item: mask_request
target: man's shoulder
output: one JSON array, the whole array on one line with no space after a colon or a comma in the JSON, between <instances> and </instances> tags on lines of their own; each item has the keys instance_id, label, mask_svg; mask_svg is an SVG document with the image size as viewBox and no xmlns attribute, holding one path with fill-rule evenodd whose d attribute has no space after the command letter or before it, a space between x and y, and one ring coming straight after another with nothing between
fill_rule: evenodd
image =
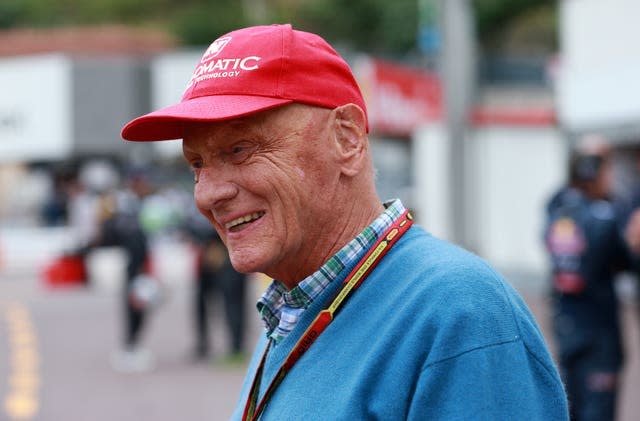
<instances>
[{"instance_id":1,"label":"man's shoulder","mask_svg":"<svg viewBox=\"0 0 640 421\"><path fill-rule=\"evenodd\" d=\"M405 261L401 266L409 278L413 275L437 282L445 280L452 286L460 282L466 288L479 286L475 283L503 284L504 280L487 261L473 253L459 246L433 236L419 226L414 226L409 231L403 241L399 242L395 251L395 259Z\"/></svg>"},{"instance_id":2,"label":"man's shoulder","mask_svg":"<svg viewBox=\"0 0 640 421\"><path fill-rule=\"evenodd\" d=\"M443 341L441 346L435 346L430 359L439 360L473 349L504 343L522 341L532 345L536 353L541 353L542 341L536 322L520 294L485 260L459 247L429 235L418 227L398 246L396 263L404 262L405 270L385 291L388 297L402 304L402 308L412 313L416 324L422 324L424 329Z\"/></svg>"},{"instance_id":3,"label":"man's shoulder","mask_svg":"<svg viewBox=\"0 0 640 421\"><path fill-rule=\"evenodd\" d=\"M522 311L522 299L512 286L484 259L458 246L432 236L419 227L413 227L403 241L398 243L398 247L390 263L389 273L396 278L396 283L385 290L393 296L395 287L402 292L403 299L418 306L438 304L437 314L430 316L438 318L466 318L480 322L491 319L497 323L505 323L513 328L513 316Z\"/></svg>"},{"instance_id":4,"label":"man's shoulder","mask_svg":"<svg viewBox=\"0 0 640 421\"><path fill-rule=\"evenodd\" d=\"M422 314L430 313L429 309L436 309L428 318L434 319L463 317L478 320L479 309L484 309L481 313L482 317L502 319L504 323L511 324L512 307L520 301L518 294L490 264L478 256L462 248L430 235L418 226L414 226L396 246L383 268L381 275L383 280L393 279L393 282L386 282L382 289L389 300L400 302L407 308L423 308Z\"/></svg>"}]
</instances>

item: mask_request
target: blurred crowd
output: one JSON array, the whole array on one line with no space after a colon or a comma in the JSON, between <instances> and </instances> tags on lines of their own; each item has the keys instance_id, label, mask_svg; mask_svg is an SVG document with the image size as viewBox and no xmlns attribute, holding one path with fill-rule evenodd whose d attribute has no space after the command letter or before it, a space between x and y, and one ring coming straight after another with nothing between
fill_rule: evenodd
<instances>
[{"instance_id":1,"label":"blurred crowd","mask_svg":"<svg viewBox=\"0 0 640 421\"><path fill-rule=\"evenodd\" d=\"M184 165L165 163L143 166L125 165L113 160L95 159L57 165L17 166L4 173L4 196L8 199L0 211L2 226L59 227L68 230L73 246L62 251L59 257L42 276L61 279L49 279L44 282L75 282L88 285L91 281L87 267L88 257L96 248L117 247L125 253L125 270L121 296L122 322L121 347L114 352L111 362L115 370L128 372L147 371L154 367L153 353L143 345L143 334L153 309L163 301L163 286L158 268L154 268L152 254L155 245L161 243L186 243L192 252L194 282L192 286L193 360L208 360L211 356L210 320L213 304L222 304L229 340L229 350L225 358L232 362L243 361L245 278L232 268L224 246L209 223L196 209L192 194L193 175Z\"/></svg>"}]
</instances>

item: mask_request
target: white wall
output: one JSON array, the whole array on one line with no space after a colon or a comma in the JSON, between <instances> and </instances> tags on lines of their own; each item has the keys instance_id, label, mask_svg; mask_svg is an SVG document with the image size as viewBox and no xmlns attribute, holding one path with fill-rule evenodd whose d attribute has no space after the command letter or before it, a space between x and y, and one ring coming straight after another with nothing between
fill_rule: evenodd
<instances>
[{"instance_id":1,"label":"white wall","mask_svg":"<svg viewBox=\"0 0 640 421\"><path fill-rule=\"evenodd\" d=\"M61 55L42 55L0 59L0 162L10 162L63 159L67 157L71 150L73 142L72 135L72 107L71 64L67 58Z\"/></svg>"},{"instance_id":2,"label":"white wall","mask_svg":"<svg viewBox=\"0 0 640 421\"><path fill-rule=\"evenodd\" d=\"M502 271L510 273L541 274L547 269L547 259L541 242L544 220L544 207L551 194L564 183L567 151L563 138L554 127L512 127L490 126L472 129L468 134L466 164L466 207L465 211L468 243L464 245L488 260ZM412 142L417 221L433 234L441 238L450 240L454 222L450 206L450 183L448 179L448 168L450 145L446 131L441 126L431 125L418 131Z\"/></svg>"},{"instance_id":3,"label":"white wall","mask_svg":"<svg viewBox=\"0 0 640 421\"><path fill-rule=\"evenodd\" d=\"M579 131L613 127L617 125L637 124L640 119L640 47L640 26L637 21L640 16L640 3L636 0L563 0L560 4L560 40L561 52L557 83L558 112L562 124L569 129Z\"/></svg>"},{"instance_id":4,"label":"white wall","mask_svg":"<svg viewBox=\"0 0 640 421\"><path fill-rule=\"evenodd\" d=\"M477 252L497 266L512 271L537 272L546 269L547 261L542 244L545 205L551 194L565 182L567 151L563 138L556 129L543 127L497 127L476 128L470 135L469 158L473 165L469 174L468 185L475 200L468 210L468 219L476 230Z\"/></svg>"},{"instance_id":5,"label":"white wall","mask_svg":"<svg viewBox=\"0 0 640 421\"><path fill-rule=\"evenodd\" d=\"M153 110L178 103L181 99L182 95L191 76L202 55L202 51L186 51L165 54L157 57L151 63L151 100ZM154 142L153 145L162 156L170 157L182 155L182 141L167 141L165 142Z\"/></svg>"},{"instance_id":6,"label":"white wall","mask_svg":"<svg viewBox=\"0 0 640 421\"><path fill-rule=\"evenodd\" d=\"M451 193L449 187L448 164L450 160L450 144L447 132L441 123L435 123L419 128L412 137L412 161L411 166L413 171L414 191L413 197L416 216L416 221L437 237L447 240L451 240L453 233L453 219L450 207Z\"/></svg>"}]
</instances>

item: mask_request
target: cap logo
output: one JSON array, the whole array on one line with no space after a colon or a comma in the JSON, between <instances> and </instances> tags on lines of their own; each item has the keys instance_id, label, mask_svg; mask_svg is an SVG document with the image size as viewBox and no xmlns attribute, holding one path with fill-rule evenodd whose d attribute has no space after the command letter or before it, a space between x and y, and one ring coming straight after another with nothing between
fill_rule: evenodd
<instances>
[{"instance_id":1,"label":"cap logo","mask_svg":"<svg viewBox=\"0 0 640 421\"><path fill-rule=\"evenodd\" d=\"M201 61L194 71L185 89L185 92L196 83L209 79L230 78L234 78L240 76L243 71L252 71L259 68L258 62L261 60L261 56L249 56L241 58L223 58L215 59L232 39L229 35L215 40L207 49L203 55Z\"/></svg>"},{"instance_id":2,"label":"cap logo","mask_svg":"<svg viewBox=\"0 0 640 421\"><path fill-rule=\"evenodd\" d=\"M226 58L202 60L196 68L187 84L185 91L189 89L194 83L198 83L204 80L224 78L225 79L238 77L244 72L253 71L259 69L260 56L248 56L243 58Z\"/></svg>"},{"instance_id":3,"label":"cap logo","mask_svg":"<svg viewBox=\"0 0 640 421\"><path fill-rule=\"evenodd\" d=\"M201 62L203 63L212 59L218 55L224 48L228 44L232 37L223 37L214 41L208 48L205 52L202 58Z\"/></svg>"}]
</instances>

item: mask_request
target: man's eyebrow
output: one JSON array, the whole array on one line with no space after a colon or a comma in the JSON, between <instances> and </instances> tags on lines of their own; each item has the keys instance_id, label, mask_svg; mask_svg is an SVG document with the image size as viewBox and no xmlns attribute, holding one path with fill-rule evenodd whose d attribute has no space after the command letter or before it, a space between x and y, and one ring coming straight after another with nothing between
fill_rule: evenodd
<instances>
[{"instance_id":1,"label":"man's eyebrow","mask_svg":"<svg viewBox=\"0 0 640 421\"><path fill-rule=\"evenodd\" d=\"M235 119L222 124L225 126L235 128L239 128L246 127L251 125L249 119L252 116L247 116L247 117Z\"/></svg>"}]
</instances>

